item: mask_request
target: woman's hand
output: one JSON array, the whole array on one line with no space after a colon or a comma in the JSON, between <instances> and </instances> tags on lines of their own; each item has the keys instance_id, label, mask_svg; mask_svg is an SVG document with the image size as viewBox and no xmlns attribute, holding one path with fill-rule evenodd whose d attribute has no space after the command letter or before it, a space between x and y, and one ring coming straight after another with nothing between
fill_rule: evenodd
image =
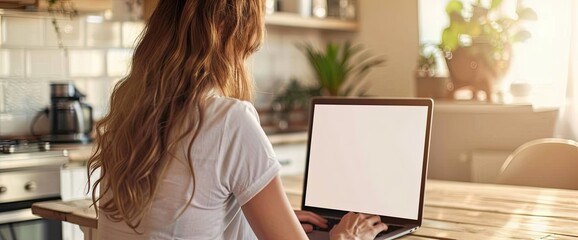
<instances>
[{"instance_id":1,"label":"woman's hand","mask_svg":"<svg viewBox=\"0 0 578 240\"><path fill-rule=\"evenodd\" d=\"M327 228L327 220L324 218L318 215L311 212L295 210L295 213L303 228L307 233L313 231L313 225L317 226L321 228Z\"/></svg>"},{"instance_id":2,"label":"woman's hand","mask_svg":"<svg viewBox=\"0 0 578 240\"><path fill-rule=\"evenodd\" d=\"M383 231L387 230L387 225L381 222L380 216L374 216L358 213L360 214L349 212L344 216L338 224L334 226L330 233L330 240L359 240L374 239L376 235Z\"/></svg>"}]
</instances>

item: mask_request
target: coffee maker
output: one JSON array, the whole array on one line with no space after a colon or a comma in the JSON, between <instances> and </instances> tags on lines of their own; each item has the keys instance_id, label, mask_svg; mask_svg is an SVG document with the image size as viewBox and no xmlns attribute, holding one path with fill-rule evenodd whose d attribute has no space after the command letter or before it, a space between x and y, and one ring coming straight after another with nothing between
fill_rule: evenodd
<instances>
[{"instance_id":1,"label":"coffee maker","mask_svg":"<svg viewBox=\"0 0 578 240\"><path fill-rule=\"evenodd\" d=\"M78 91L74 85L70 83L50 83L50 93L51 103L49 111L50 133L47 140L52 142L61 143L87 143L91 141L91 133L93 125L92 107L83 102L85 95Z\"/></svg>"}]
</instances>

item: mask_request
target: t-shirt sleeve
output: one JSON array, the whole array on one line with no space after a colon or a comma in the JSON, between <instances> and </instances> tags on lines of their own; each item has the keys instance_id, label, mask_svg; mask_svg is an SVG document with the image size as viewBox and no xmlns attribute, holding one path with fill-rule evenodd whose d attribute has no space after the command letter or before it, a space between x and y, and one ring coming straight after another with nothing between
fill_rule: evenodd
<instances>
[{"instance_id":1,"label":"t-shirt sleeve","mask_svg":"<svg viewBox=\"0 0 578 240\"><path fill-rule=\"evenodd\" d=\"M260 125L258 116L256 110L250 103L244 102L238 102L231 110L227 120L225 132L225 139L227 142L223 159L229 163L222 168L225 172L221 174L224 185L237 199L241 206L245 204L264 188L279 172L281 167L277 160L270 142Z\"/></svg>"}]
</instances>

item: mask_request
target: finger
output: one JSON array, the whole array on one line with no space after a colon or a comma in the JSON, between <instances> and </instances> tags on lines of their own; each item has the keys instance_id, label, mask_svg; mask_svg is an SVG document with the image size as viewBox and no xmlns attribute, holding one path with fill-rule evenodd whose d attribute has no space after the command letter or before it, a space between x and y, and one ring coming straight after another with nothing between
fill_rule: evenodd
<instances>
[{"instance_id":1,"label":"finger","mask_svg":"<svg viewBox=\"0 0 578 240\"><path fill-rule=\"evenodd\" d=\"M358 218L365 219L371 216L371 215L360 213L356 214L360 217Z\"/></svg>"},{"instance_id":2,"label":"finger","mask_svg":"<svg viewBox=\"0 0 578 240\"><path fill-rule=\"evenodd\" d=\"M341 221L346 220L353 219L357 217L355 213L351 212L349 212L343 216Z\"/></svg>"},{"instance_id":3,"label":"finger","mask_svg":"<svg viewBox=\"0 0 578 240\"><path fill-rule=\"evenodd\" d=\"M302 227L306 233L312 232L313 230L313 226L309 224L302 224L301 223Z\"/></svg>"},{"instance_id":4,"label":"finger","mask_svg":"<svg viewBox=\"0 0 578 240\"><path fill-rule=\"evenodd\" d=\"M372 232L374 236L378 234L383 231L386 231L388 228L389 227L385 224L381 222L380 222L376 224L374 224L372 230L373 228Z\"/></svg>"},{"instance_id":5,"label":"finger","mask_svg":"<svg viewBox=\"0 0 578 240\"><path fill-rule=\"evenodd\" d=\"M381 222L381 218L379 216L373 215L375 216L370 216L367 218L366 219L370 225L375 225L376 223Z\"/></svg>"},{"instance_id":6,"label":"finger","mask_svg":"<svg viewBox=\"0 0 578 240\"><path fill-rule=\"evenodd\" d=\"M350 212L343 216L340 222L342 222L346 224L348 226L355 226L361 224L361 223L363 220L363 216L360 216L358 213Z\"/></svg>"},{"instance_id":7,"label":"finger","mask_svg":"<svg viewBox=\"0 0 578 240\"><path fill-rule=\"evenodd\" d=\"M301 220L305 221L306 220L316 221L326 223L327 221L328 220L312 212L306 211L300 211L297 215L298 219ZM316 220L311 220L314 219Z\"/></svg>"},{"instance_id":8,"label":"finger","mask_svg":"<svg viewBox=\"0 0 578 240\"><path fill-rule=\"evenodd\" d=\"M323 228L326 228L327 226L327 220L310 215L305 215L307 214L299 216L298 217L299 221L302 222L307 222Z\"/></svg>"},{"instance_id":9,"label":"finger","mask_svg":"<svg viewBox=\"0 0 578 240\"><path fill-rule=\"evenodd\" d=\"M356 215L357 214L353 212L349 212L347 213L342 217L352 217Z\"/></svg>"}]
</instances>

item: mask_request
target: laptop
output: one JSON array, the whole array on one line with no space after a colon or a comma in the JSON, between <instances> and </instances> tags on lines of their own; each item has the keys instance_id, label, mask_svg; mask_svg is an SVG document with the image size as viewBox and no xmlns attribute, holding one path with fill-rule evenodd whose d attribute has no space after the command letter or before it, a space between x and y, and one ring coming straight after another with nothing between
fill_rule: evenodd
<instances>
[{"instance_id":1,"label":"laptop","mask_svg":"<svg viewBox=\"0 0 578 240\"><path fill-rule=\"evenodd\" d=\"M404 99L362 98L313 98L311 106L309 124L309 135L302 205L302 210L313 212L328 219L331 225L348 212L366 213L380 216L382 221L389 226L388 231L380 233L375 239L393 239L410 233L418 229L422 223L423 206L428 157L433 104L431 99L408 98ZM316 229L307 235L311 239L329 239L329 229Z\"/></svg>"}]
</instances>

